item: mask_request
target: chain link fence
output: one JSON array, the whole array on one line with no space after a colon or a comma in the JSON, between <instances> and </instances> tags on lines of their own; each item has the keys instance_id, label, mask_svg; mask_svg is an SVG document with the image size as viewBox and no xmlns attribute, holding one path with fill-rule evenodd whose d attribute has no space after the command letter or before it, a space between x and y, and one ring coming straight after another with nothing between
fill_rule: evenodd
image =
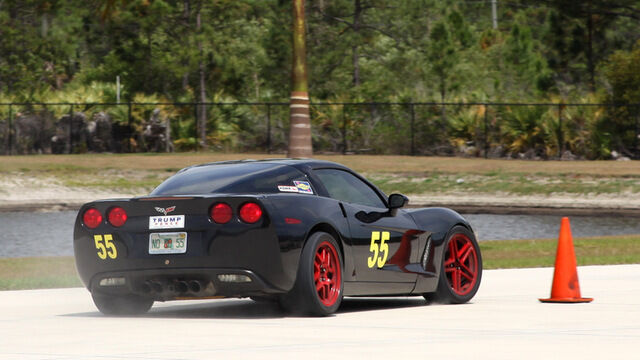
<instances>
[{"instance_id":1,"label":"chain link fence","mask_svg":"<svg viewBox=\"0 0 640 360\"><path fill-rule=\"evenodd\" d=\"M313 145L315 153L430 155L458 155L493 158L525 158L530 159L640 157L639 138L640 104L548 103L528 104L516 103L327 103L311 103ZM286 153L289 127L289 103L267 103L0 103L0 154L112 152L161 152L198 150L203 145L212 150L222 151ZM205 111L207 136L203 144L197 131L198 111Z\"/></svg>"}]
</instances>

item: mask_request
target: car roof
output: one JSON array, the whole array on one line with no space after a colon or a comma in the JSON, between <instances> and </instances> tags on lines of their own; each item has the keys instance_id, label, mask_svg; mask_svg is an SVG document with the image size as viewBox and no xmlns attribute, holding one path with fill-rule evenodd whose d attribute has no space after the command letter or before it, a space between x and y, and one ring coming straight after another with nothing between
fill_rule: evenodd
<instances>
[{"instance_id":1,"label":"car roof","mask_svg":"<svg viewBox=\"0 0 640 360\"><path fill-rule=\"evenodd\" d=\"M213 162L195 165L187 167L179 171L180 172L196 167L206 167L220 165L226 165L241 164L249 167L252 164L262 164L285 165L293 166L301 170L305 170L319 168L336 168L350 170L350 169L341 164L329 161L305 158L269 158L267 159L261 159L257 160L253 159L233 160Z\"/></svg>"},{"instance_id":2,"label":"car roof","mask_svg":"<svg viewBox=\"0 0 640 360\"><path fill-rule=\"evenodd\" d=\"M261 171L269 167L279 167L290 166L311 177L315 184L323 188L322 182L316 178L313 170L322 169L336 169L348 171L366 183L374 189L385 202L386 195L378 188L363 177L344 165L334 162L323 160L304 158L270 158L257 160L250 159L213 162L190 166L182 169L175 174L177 175L190 169L213 170L217 166L232 166L237 165L243 168L243 171L250 173L254 165L256 171Z\"/></svg>"}]
</instances>

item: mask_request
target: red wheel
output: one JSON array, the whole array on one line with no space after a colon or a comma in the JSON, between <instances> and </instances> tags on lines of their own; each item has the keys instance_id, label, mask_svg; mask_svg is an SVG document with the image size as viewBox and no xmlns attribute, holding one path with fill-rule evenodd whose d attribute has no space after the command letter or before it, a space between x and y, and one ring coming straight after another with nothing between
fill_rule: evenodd
<instances>
[{"instance_id":1,"label":"red wheel","mask_svg":"<svg viewBox=\"0 0 640 360\"><path fill-rule=\"evenodd\" d=\"M316 232L309 237L302 251L296 281L292 290L281 297L280 304L288 311L295 313L324 316L334 313L340 306L343 295L342 259L337 242L330 234L323 232Z\"/></svg>"},{"instance_id":2,"label":"red wheel","mask_svg":"<svg viewBox=\"0 0 640 360\"><path fill-rule=\"evenodd\" d=\"M436 301L446 303L464 303L469 301L476 293L480 284L482 272L482 260L480 250L477 242L473 233L463 226L456 226L450 230L444 245L443 257L438 286L436 293L429 293L424 295L428 301Z\"/></svg>"},{"instance_id":3,"label":"red wheel","mask_svg":"<svg viewBox=\"0 0 640 360\"><path fill-rule=\"evenodd\" d=\"M469 237L463 233L456 233L450 238L444 258L444 268L448 284L455 293L460 296L464 296L470 293L474 288L479 276L478 265L478 253L473 243Z\"/></svg>"},{"instance_id":4,"label":"red wheel","mask_svg":"<svg viewBox=\"0 0 640 360\"><path fill-rule=\"evenodd\" d=\"M318 298L323 305L329 307L335 304L341 293L341 269L338 254L333 244L328 241L324 241L319 246L316 252L314 263L314 275L315 287L317 292Z\"/></svg>"}]
</instances>

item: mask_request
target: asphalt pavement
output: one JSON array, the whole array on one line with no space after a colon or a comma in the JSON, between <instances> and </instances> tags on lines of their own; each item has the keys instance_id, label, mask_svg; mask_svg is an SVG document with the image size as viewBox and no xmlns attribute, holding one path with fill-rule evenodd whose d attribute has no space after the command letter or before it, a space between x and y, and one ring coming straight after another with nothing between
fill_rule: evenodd
<instances>
[{"instance_id":1,"label":"asphalt pavement","mask_svg":"<svg viewBox=\"0 0 640 360\"><path fill-rule=\"evenodd\" d=\"M550 296L553 268L484 271L481 288L471 303L462 305L428 305L419 297L346 299L338 313L326 318L288 317L274 305L256 303L248 299L233 299L156 303L150 313L140 317L116 318L106 317L97 312L85 288L0 292L0 359L74 359L363 359L560 359L640 359L640 265L584 266L578 269L582 296L596 298L591 304L542 304L537 299Z\"/></svg>"}]
</instances>

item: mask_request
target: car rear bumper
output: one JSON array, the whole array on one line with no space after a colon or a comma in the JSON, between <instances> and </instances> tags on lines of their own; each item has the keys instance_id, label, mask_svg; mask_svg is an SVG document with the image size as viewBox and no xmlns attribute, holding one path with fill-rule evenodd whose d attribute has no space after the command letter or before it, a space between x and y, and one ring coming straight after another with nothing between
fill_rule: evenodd
<instances>
[{"instance_id":1,"label":"car rear bumper","mask_svg":"<svg viewBox=\"0 0 640 360\"><path fill-rule=\"evenodd\" d=\"M94 275L88 286L90 291L105 294L134 294L160 301L169 300L195 298L226 297L241 297L267 295L282 293L287 291L273 285L251 270L234 268L175 268L173 269L124 271L105 272Z\"/></svg>"},{"instance_id":2,"label":"car rear bumper","mask_svg":"<svg viewBox=\"0 0 640 360\"><path fill-rule=\"evenodd\" d=\"M77 270L83 283L91 291L109 292L130 290L130 292L152 294L147 290L148 282L160 283L165 290L155 292L158 298L168 298L185 291L169 291L174 282L187 281L202 281L202 288L209 288L206 292L190 291L188 295L209 296L248 296L256 293L265 294L289 291L292 287L296 277L301 244L282 243L270 228L257 228L234 234L188 231L187 252L179 254L149 254L149 236L147 232L137 233L114 231L108 233L92 232L77 227L74 238L74 250ZM100 281L107 278L124 278L125 285L100 286ZM218 275L244 275L251 281L222 281ZM107 245L116 249L112 258L109 251L104 251L96 246L106 244L94 239L105 239L108 234L110 240ZM116 284L123 280L114 280Z\"/></svg>"}]
</instances>

